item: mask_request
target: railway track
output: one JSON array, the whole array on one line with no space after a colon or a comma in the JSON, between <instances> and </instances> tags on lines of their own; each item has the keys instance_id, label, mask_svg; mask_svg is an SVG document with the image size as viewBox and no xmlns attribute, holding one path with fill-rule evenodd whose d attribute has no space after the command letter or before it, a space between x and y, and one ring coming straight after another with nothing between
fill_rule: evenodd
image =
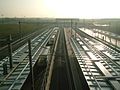
<instances>
[{"instance_id":1,"label":"railway track","mask_svg":"<svg viewBox=\"0 0 120 90\"><path fill-rule=\"evenodd\" d=\"M8 57L5 58L1 61L0 66L0 90L19 90L22 86L28 75L30 71L29 69L30 65L29 67L28 49L28 45L27 43L25 44L18 49L14 51L12 55L13 57L13 63L14 67L11 71L9 68L9 63L6 61L8 61ZM45 30L45 31L38 35L34 38L31 41L32 57L32 59L33 67L34 65L42 52L45 46L48 42L50 38L54 32L56 30L53 28L52 28ZM8 73L7 75L3 75L3 67L2 65L5 60L7 64L7 69Z\"/></svg>"},{"instance_id":2,"label":"railway track","mask_svg":"<svg viewBox=\"0 0 120 90\"><path fill-rule=\"evenodd\" d=\"M86 77L85 78L80 80L85 80L85 85L87 82L87 89L96 90L119 90L120 88L120 52L119 50L115 50L107 45L93 38L86 35L81 35L78 30L74 30L78 32L77 33L74 37L72 36L67 35L67 33L70 31L66 32L66 36L66 37L65 36L63 28L60 28L60 33L57 39L58 40L55 46L56 48L54 52L53 50L54 56L53 71L52 73L50 86L50 90L73 90L76 88L73 84L77 83L76 78L75 76L77 76L77 79L83 78L82 76ZM26 43L17 49L12 53L13 61L13 68L11 69L8 61L9 59L10 58L6 57L0 61L0 90L20 90L22 87L30 72L29 60L28 53L28 44ZM26 36L26 40L25 37L23 40L27 41L29 37L30 39L31 38L31 43L32 59L33 67L44 50L45 47L49 41L50 38L53 37L57 30L54 28L50 28L39 34L36 33L29 36ZM74 54L77 60L77 62L72 63L68 60L70 59L68 55L68 47L65 45L70 43L69 48L71 48L72 46L73 51L71 54L71 56L74 51ZM42 73L43 77L43 81L42 82L41 77L37 81L41 80L41 82L43 85L44 90L45 89L47 76L45 76L49 73L44 74L44 72L49 72L47 71L46 67L45 69ZM81 87L84 88L83 84L79 85L75 85L79 88ZM82 70L83 71L79 73L75 73L79 71L78 68L80 68L80 70ZM18 39L18 44L21 45L20 43L23 43L22 39L19 43ZM7 68L2 67L5 63L7 66ZM12 43L14 47L14 43L16 46L17 41ZM71 64L77 65L71 68ZM36 86L40 88L42 87L42 85ZM79 80L79 84L84 82L80 81ZM80 78L79 75L80 73L84 73L80 75ZM42 74L39 72L39 74L38 76ZM75 67L78 69L76 71ZM69 38L65 39L68 36ZM66 42L66 40L70 40ZM76 75L72 75L74 74L78 74ZM71 71L72 70L74 70L75 70L75 71ZM36 35L36 37L33 36ZM5 69L7 69L6 70L2 70ZM7 72L3 72L6 71L7 70ZM30 37L35 37L33 38Z\"/></svg>"},{"instance_id":3,"label":"railway track","mask_svg":"<svg viewBox=\"0 0 120 90\"><path fill-rule=\"evenodd\" d=\"M49 27L48 25L47 27L43 28L40 30L38 30L28 35L24 36L24 37L13 42L14 41L11 41L12 49L13 51L17 49L21 46L26 43L29 38L33 39L35 37L40 33L41 33ZM6 45L0 48L0 60L4 58L6 58L4 57L8 55L8 45ZM7 43L7 40L6 41Z\"/></svg>"},{"instance_id":4,"label":"railway track","mask_svg":"<svg viewBox=\"0 0 120 90\"><path fill-rule=\"evenodd\" d=\"M120 56L119 58L120 54L118 51L116 51L108 46L100 42L93 38L91 38L88 36L84 37L80 33L75 37L71 37L70 42L75 54L78 61L79 65L83 72L84 76L85 77L88 84L90 88L90 89L97 90L119 90L120 88Z\"/></svg>"}]
</instances>

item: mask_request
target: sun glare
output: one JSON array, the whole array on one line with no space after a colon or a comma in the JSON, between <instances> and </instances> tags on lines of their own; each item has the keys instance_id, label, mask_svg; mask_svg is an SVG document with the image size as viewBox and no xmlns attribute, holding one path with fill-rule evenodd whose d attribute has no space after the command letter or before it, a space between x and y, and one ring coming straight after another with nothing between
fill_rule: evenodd
<instances>
[{"instance_id":1,"label":"sun glare","mask_svg":"<svg viewBox=\"0 0 120 90\"><path fill-rule=\"evenodd\" d=\"M25 16L32 17L52 17L57 18L55 17L62 18L119 18L120 16L120 11L119 13L120 4L119 6L120 0L13 0L12 2L9 0L0 0L0 13L4 14L4 16L12 16L12 17L16 16L21 17ZM20 12L17 12L18 11Z\"/></svg>"},{"instance_id":2,"label":"sun glare","mask_svg":"<svg viewBox=\"0 0 120 90\"><path fill-rule=\"evenodd\" d=\"M75 18L73 17L77 18L75 17L80 18L91 18L106 17L110 16L109 17L117 15L116 13L118 13L118 3L113 2L113 0L109 1L111 0L107 1L109 0L44 0L44 3L47 9L49 9L49 11L51 11L55 12L56 16L61 17L71 17ZM112 7L114 3L114 5L117 5L113 7ZM111 13L111 9L112 11L114 13ZM119 2L117 0L115 1Z\"/></svg>"}]
</instances>

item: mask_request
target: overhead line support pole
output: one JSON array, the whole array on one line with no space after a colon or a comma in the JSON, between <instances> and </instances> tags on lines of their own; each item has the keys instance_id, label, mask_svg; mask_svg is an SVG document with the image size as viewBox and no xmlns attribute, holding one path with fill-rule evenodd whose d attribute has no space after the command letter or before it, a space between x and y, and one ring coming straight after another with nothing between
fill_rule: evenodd
<instances>
[{"instance_id":1,"label":"overhead line support pole","mask_svg":"<svg viewBox=\"0 0 120 90\"><path fill-rule=\"evenodd\" d=\"M10 68L12 69L13 67L12 54L12 47L11 42L12 40L11 35L10 33L8 40L8 45L9 57Z\"/></svg>"},{"instance_id":2,"label":"overhead line support pole","mask_svg":"<svg viewBox=\"0 0 120 90\"><path fill-rule=\"evenodd\" d=\"M31 40L29 38L28 43L29 54L29 58L30 70L31 82L31 90L34 90L34 75L32 65L32 61L31 48Z\"/></svg>"}]
</instances>

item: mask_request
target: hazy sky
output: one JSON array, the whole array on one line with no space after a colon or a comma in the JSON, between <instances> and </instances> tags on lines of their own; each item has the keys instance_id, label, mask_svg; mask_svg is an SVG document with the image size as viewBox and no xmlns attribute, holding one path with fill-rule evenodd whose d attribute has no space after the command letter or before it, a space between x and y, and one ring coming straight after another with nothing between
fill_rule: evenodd
<instances>
[{"instance_id":1,"label":"hazy sky","mask_svg":"<svg viewBox=\"0 0 120 90\"><path fill-rule=\"evenodd\" d=\"M120 0L0 0L0 17L2 13L5 17L25 17L23 16L30 17L59 17L66 18L64 17L71 18L69 17L76 18L120 18Z\"/></svg>"}]
</instances>

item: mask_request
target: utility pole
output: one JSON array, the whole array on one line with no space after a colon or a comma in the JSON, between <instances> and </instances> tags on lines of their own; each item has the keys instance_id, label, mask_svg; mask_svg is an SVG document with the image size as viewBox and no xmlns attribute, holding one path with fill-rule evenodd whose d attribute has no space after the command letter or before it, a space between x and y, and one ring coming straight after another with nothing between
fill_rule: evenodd
<instances>
[{"instance_id":1,"label":"utility pole","mask_svg":"<svg viewBox=\"0 0 120 90\"><path fill-rule=\"evenodd\" d=\"M84 29L85 32L85 19L83 19Z\"/></svg>"},{"instance_id":2,"label":"utility pole","mask_svg":"<svg viewBox=\"0 0 120 90\"><path fill-rule=\"evenodd\" d=\"M72 35L72 18L71 20L71 37Z\"/></svg>"},{"instance_id":3,"label":"utility pole","mask_svg":"<svg viewBox=\"0 0 120 90\"><path fill-rule=\"evenodd\" d=\"M75 23L75 30L77 27L77 20ZM76 37L76 30L75 32L75 39Z\"/></svg>"},{"instance_id":4,"label":"utility pole","mask_svg":"<svg viewBox=\"0 0 120 90\"><path fill-rule=\"evenodd\" d=\"M6 59L3 63L3 75L4 75L8 74L7 65L7 61ZM0 39L0 42L7 41L6 39Z\"/></svg>"},{"instance_id":5,"label":"utility pole","mask_svg":"<svg viewBox=\"0 0 120 90\"><path fill-rule=\"evenodd\" d=\"M3 16L5 15L1 14L1 24L3 24Z\"/></svg>"},{"instance_id":6,"label":"utility pole","mask_svg":"<svg viewBox=\"0 0 120 90\"><path fill-rule=\"evenodd\" d=\"M29 58L30 70L31 82L31 90L34 90L34 75L32 65L32 61L31 48L31 40L29 38L28 43L29 54Z\"/></svg>"},{"instance_id":7,"label":"utility pole","mask_svg":"<svg viewBox=\"0 0 120 90\"><path fill-rule=\"evenodd\" d=\"M20 39L22 39L22 35L21 28L21 22L19 20L19 29Z\"/></svg>"},{"instance_id":8,"label":"utility pole","mask_svg":"<svg viewBox=\"0 0 120 90\"><path fill-rule=\"evenodd\" d=\"M10 68L12 69L13 67L12 54L12 44L11 46L12 38L10 33L8 40L8 45L9 57Z\"/></svg>"}]
</instances>

